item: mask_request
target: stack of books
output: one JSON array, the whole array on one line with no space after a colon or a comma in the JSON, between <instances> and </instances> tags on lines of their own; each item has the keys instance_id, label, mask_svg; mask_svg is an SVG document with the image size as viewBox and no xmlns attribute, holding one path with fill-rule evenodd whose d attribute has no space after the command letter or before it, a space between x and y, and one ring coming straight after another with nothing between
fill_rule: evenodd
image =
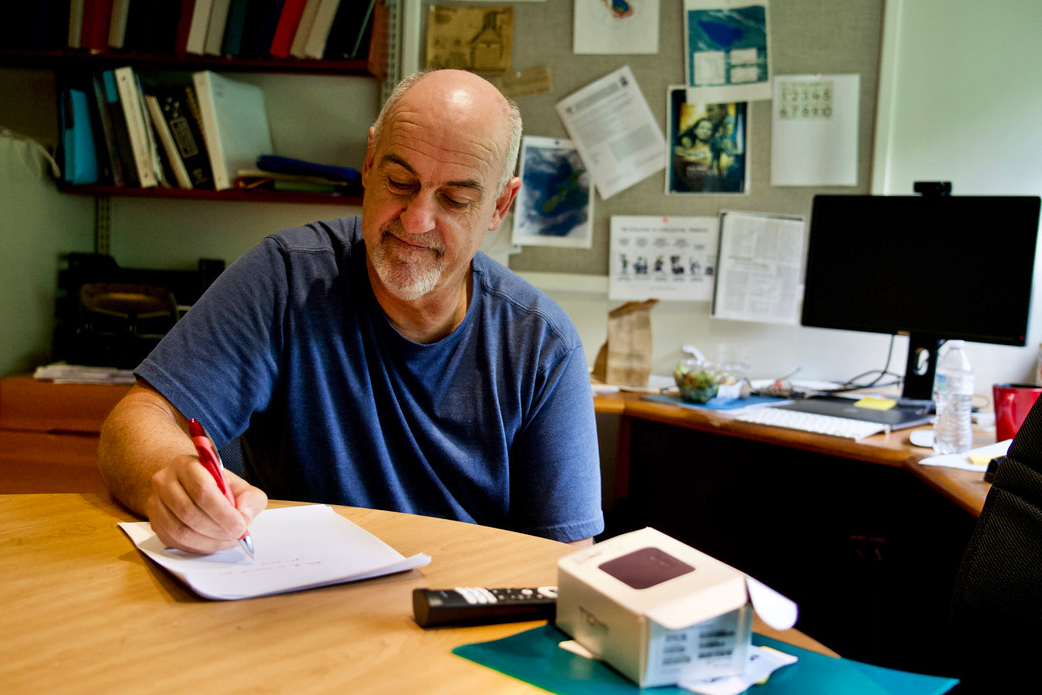
<instances>
[{"instance_id":1,"label":"stack of books","mask_svg":"<svg viewBox=\"0 0 1042 695\"><path fill-rule=\"evenodd\" d=\"M297 58L338 60L367 58L375 0L38 0L34 2L12 3L0 32L0 44L7 50L82 50L93 53L135 52L153 55L207 55L244 58Z\"/></svg>"},{"instance_id":2,"label":"stack of books","mask_svg":"<svg viewBox=\"0 0 1042 695\"><path fill-rule=\"evenodd\" d=\"M360 195L357 170L278 157L274 154L263 88L206 70L193 73L190 82L157 84L138 75L134 68L127 66L74 78L64 87L60 104L63 133L59 161L63 163L63 179L72 185L97 184L134 188L161 187L220 190L235 188Z\"/></svg>"}]
</instances>

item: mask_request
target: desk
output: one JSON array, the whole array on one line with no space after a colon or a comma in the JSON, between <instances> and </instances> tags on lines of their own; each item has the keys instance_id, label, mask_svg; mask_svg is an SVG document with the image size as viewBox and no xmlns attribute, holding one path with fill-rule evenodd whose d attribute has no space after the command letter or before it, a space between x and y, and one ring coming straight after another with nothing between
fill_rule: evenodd
<instances>
[{"instance_id":1,"label":"desk","mask_svg":"<svg viewBox=\"0 0 1042 695\"><path fill-rule=\"evenodd\" d=\"M858 441L775 427L734 421L733 417L713 411L642 400L642 395L635 393L598 393L594 399L596 413L603 415L621 415L621 419L614 485L615 498L625 498L628 494L631 459L631 433L634 420L660 423L682 428L764 443L834 457L906 469L966 512L978 518L990 486L980 473L933 466L922 466L917 463L934 452L912 445L909 438L912 429L877 435ZM994 443L994 432L975 432L974 447Z\"/></svg>"},{"instance_id":2,"label":"desk","mask_svg":"<svg viewBox=\"0 0 1042 695\"><path fill-rule=\"evenodd\" d=\"M335 509L407 556L426 551L434 560L424 569L378 579L244 601L214 602L201 599L143 557L115 524L135 518L108 498L92 494L0 495L0 636L0 690L11 695L50 693L214 693L233 692L358 693L538 693L543 691L449 653L457 645L506 637L538 623L423 630L412 620L411 589L465 585L524 586L556 584L556 560L575 549L559 542L465 523L388 512L339 507ZM778 633L757 622L756 631L823 653L833 653L795 630Z\"/></svg>"},{"instance_id":3,"label":"desk","mask_svg":"<svg viewBox=\"0 0 1042 695\"><path fill-rule=\"evenodd\" d=\"M919 465L932 451L912 446L906 429L857 441L737 421L729 414L642 399L639 394L599 394L594 399L599 415L618 414L618 448L614 478L614 503L608 518L609 535L648 524L752 575L800 603L802 628L851 658L914 671L945 672L948 606L957 566L990 486L980 473ZM976 446L992 443L994 434L976 433Z\"/></svg>"}]
</instances>

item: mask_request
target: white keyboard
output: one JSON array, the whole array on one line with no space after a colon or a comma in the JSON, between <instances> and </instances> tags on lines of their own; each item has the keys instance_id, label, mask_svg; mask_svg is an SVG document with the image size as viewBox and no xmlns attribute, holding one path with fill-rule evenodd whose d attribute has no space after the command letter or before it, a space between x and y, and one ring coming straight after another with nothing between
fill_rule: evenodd
<instances>
[{"instance_id":1,"label":"white keyboard","mask_svg":"<svg viewBox=\"0 0 1042 695\"><path fill-rule=\"evenodd\" d=\"M760 424L858 440L882 432L888 432L890 426L867 421L784 409L773 407L763 407L737 415L735 419L739 421Z\"/></svg>"}]
</instances>

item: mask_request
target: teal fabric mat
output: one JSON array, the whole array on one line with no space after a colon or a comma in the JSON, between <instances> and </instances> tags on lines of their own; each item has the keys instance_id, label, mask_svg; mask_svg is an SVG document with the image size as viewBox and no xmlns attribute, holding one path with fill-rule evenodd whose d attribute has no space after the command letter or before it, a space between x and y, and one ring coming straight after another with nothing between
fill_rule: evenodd
<instances>
[{"instance_id":1,"label":"teal fabric mat","mask_svg":"<svg viewBox=\"0 0 1042 695\"><path fill-rule=\"evenodd\" d=\"M674 687L641 688L601 662L576 655L556 646L568 636L548 624L503 639L457 647L453 653L559 695L690 695L689 691ZM958 680L893 670L845 659L825 656L754 634L753 643L759 646L768 646L799 657L799 662L776 671L765 684L751 687L747 692L753 695L940 695L956 685Z\"/></svg>"},{"instance_id":2,"label":"teal fabric mat","mask_svg":"<svg viewBox=\"0 0 1042 695\"><path fill-rule=\"evenodd\" d=\"M716 397L703 404L692 403L684 400L679 395L663 394L655 394L642 397L642 400L646 400L666 403L698 409L722 411L738 409L756 405L768 405L785 403L788 399L773 397L752 395L745 399L737 398L726 398Z\"/></svg>"}]
</instances>

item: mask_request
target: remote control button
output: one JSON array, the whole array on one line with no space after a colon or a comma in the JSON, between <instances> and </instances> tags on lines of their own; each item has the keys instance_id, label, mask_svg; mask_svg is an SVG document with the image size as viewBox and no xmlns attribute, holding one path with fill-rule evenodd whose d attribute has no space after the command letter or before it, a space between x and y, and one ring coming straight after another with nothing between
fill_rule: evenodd
<instances>
[{"instance_id":1,"label":"remote control button","mask_svg":"<svg viewBox=\"0 0 1042 695\"><path fill-rule=\"evenodd\" d=\"M543 587L539 587L537 590L540 595L546 598L556 599L558 595L558 590L556 586L545 586Z\"/></svg>"}]
</instances>

